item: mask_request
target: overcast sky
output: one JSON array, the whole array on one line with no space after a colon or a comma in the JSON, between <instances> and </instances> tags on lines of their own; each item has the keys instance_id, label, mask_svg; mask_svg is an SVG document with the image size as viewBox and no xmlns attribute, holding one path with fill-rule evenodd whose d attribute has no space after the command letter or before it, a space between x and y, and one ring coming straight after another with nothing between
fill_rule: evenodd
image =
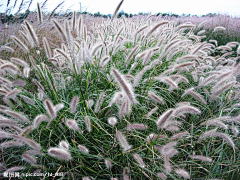
<instances>
[{"instance_id":1,"label":"overcast sky","mask_svg":"<svg viewBox=\"0 0 240 180\"><path fill-rule=\"evenodd\" d=\"M136 14L140 12L151 12L152 14L160 12L163 13L172 13L181 15L183 14L200 15L204 15L210 13L216 13L227 14L236 17L240 17L240 0L125 0L122 5L120 9L127 13ZM95 13L99 12L102 14L112 14L115 9L120 1L121 0L79 0L81 1L73 0L66 0L63 5L64 9L70 9L80 11L80 1L83 11L87 8L87 12ZM47 2L45 11L51 11L63 0L48 0ZM7 0L1 0L0 4L4 4L0 8L0 12L4 12L6 10L6 6ZM37 2L41 3L41 2L45 1L33 0L30 10L35 10ZM10 6L12 6L15 0L11 0ZM18 0L19 5L22 0ZM28 3L28 0L23 1Z\"/></svg>"}]
</instances>

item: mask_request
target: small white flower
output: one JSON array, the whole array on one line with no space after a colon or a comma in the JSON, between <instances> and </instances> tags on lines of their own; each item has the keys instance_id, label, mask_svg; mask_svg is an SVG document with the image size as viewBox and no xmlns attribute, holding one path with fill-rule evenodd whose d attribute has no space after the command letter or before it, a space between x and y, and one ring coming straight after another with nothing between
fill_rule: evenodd
<instances>
[{"instance_id":1,"label":"small white flower","mask_svg":"<svg viewBox=\"0 0 240 180\"><path fill-rule=\"evenodd\" d=\"M108 120L108 124L112 126L115 126L117 123L117 119L114 117L109 117Z\"/></svg>"}]
</instances>

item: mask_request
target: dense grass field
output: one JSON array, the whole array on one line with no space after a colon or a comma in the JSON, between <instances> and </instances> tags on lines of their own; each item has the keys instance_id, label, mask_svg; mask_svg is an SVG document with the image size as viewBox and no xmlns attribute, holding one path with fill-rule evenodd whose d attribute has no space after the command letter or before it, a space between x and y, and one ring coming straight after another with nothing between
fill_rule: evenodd
<instances>
[{"instance_id":1,"label":"dense grass field","mask_svg":"<svg viewBox=\"0 0 240 180\"><path fill-rule=\"evenodd\" d=\"M9 176L14 172L23 179L94 179L98 180L159 179L220 179L231 180L240 179L240 140L239 136L240 116L240 67L239 58L240 50L239 43L240 34L236 23L239 19L221 15L210 17L165 17L149 15L116 18L120 5L111 18L95 17L85 14L74 13L71 17L57 16L53 18L43 13L38 5L38 13L32 13L22 22L11 22L0 25L0 128L0 177Z\"/></svg>"}]
</instances>

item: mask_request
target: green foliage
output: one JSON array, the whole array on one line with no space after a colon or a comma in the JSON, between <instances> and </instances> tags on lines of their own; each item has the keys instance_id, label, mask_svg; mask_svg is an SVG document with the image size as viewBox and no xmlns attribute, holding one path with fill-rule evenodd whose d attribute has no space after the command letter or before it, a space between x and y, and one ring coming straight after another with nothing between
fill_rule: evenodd
<instances>
[{"instance_id":1,"label":"green foliage","mask_svg":"<svg viewBox=\"0 0 240 180\"><path fill-rule=\"evenodd\" d=\"M3 51L5 61L1 61L0 70L4 79L0 78L1 86L1 102L0 111L2 118L16 121L18 129L0 122L2 136L6 132L14 134L14 138L1 138L0 143L8 142L13 139L23 142L25 146L17 147L1 148L1 172L15 166L25 166L23 172L28 173L39 170L45 173L63 172L63 179L80 179L84 177L100 179L120 178L127 175L131 179L157 179L160 172L164 173L168 179L183 179L184 174L177 173L179 169L186 169L185 179L189 179L186 174L193 179L239 179L239 136L233 128L239 129L239 85L236 81L239 66L236 52L231 56L225 56L226 63L222 64L217 55L221 56L227 53L214 48L208 43L197 42L190 36L198 32L180 34L177 28L167 23L152 29L157 22L147 21L145 17L133 21L131 18L120 18L127 14L122 11L118 15L119 19L108 20L91 28L78 24L72 25L74 17L61 27L53 26L57 31L47 33L43 35L39 29L40 25L34 28L41 43L39 48L33 41L34 35L29 29L24 33L29 33L24 42L33 42L25 45L31 50L25 54L17 41L12 41L16 50L12 53ZM29 150L36 149L25 142L24 138L32 139L41 146L40 152L44 155L31 155L37 159L37 164L21 156ZM54 147L71 154L71 160L63 160L48 152ZM85 13L79 14L86 24L92 18L104 16L97 12L90 17ZM10 109L14 112L20 114L28 119L30 123L23 123L20 116L13 116L5 109ZM197 155L211 158L211 162L201 161L191 157ZM152 26L137 33L139 23ZM217 131L205 138L200 139L205 133L218 127ZM36 125L36 119L41 115L49 119ZM14 60L13 56L20 58L27 63L27 67ZM109 117L114 117L118 120L115 126L109 123ZM48 36L50 47L42 41L43 36ZM59 145L62 140L70 147L64 149ZM55 33L59 39L55 40L50 33ZM171 112L168 119L163 119L167 112ZM79 145L86 147L89 151L83 151ZM214 32L205 38L214 38ZM47 57L49 48L53 57ZM73 100L77 95L78 99L75 106ZM143 163L137 158L136 153L142 158ZM19 80L25 81L25 85L20 85ZM111 168L107 165L106 160L111 162ZM150 114L151 110L157 107L156 111ZM132 23L136 23L136 26L128 27ZM7 67L16 71L6 71ZM187 132L184 137L178 134ZM219 38L224 34L218 32ZM218 89L227 85L224 90ZM125 167L130 169L126 174ZM52 43L60 41L60 45ZM207 124L214 120L215 124ZM29 67L30 75L26 74ZM127 150L127 144L132 147ZM79 24L80 17L76 17ZM27 23L22 23L23 28ZM158 44L163 37L163 42ZM130 62L125 62L128 57ZM215 118L227 118L221 120ZM64 39L64 32L67 38ZM26 100L27 96L31 101Z\"/></svg>"}]
</instances>

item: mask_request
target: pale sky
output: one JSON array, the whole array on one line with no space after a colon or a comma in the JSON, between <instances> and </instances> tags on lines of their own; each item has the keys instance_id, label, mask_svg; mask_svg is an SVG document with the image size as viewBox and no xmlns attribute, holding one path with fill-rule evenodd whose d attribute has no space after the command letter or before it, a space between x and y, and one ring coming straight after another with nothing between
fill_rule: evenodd
<instances>
[{"instance_id":1,"label":"pale sky","mask_svg":"<svg viewBox=\"0 0 240 180\"><path fill-rule=\"evenodd\" d=\"M216 13L227 14L236 17L240 17L240 0L125 0L122 5L120 9L127 13L137 14L140 12L146 12L144 13L150 12L153 14L160 12L163 13L172 13L181 15L183 14L200 15L204 15L210 13ZM66 0L63 6L63 10L70 9L78 11L80 10L80 1L83 11L87 8L87 12L95 13L99 12L102 14L112 14L120 1L121 0ZM51 11L63 0L48 0L44 10L42 11ZM6 10L6 6L7 0L1 0L0 5L3 4L0 8L0 12L4 12ZM43 1L37 0L33 0L30 10L35 10L37 2L41 3ZM16 0L11 0L10 8ZM21 0L18 0L18 3L21 3ZM29 0L24 0L27 2Z\"/></svg>"}]
</instances>

